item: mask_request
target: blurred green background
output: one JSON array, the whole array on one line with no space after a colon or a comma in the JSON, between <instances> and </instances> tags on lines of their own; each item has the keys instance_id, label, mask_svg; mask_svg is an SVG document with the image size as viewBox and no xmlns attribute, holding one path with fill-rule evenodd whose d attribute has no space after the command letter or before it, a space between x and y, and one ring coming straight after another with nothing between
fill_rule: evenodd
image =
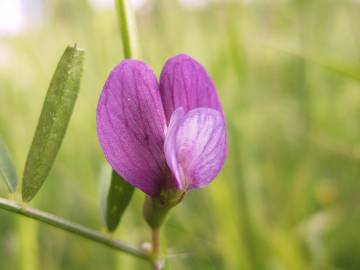
<instances>
[{"instance_id":1,"label":"blurred green background","mask_svg":"<svg viewBox=\"0 0 360 270\"><path fill-rule=\"evenodd\" d=\"M360 4L359 0L284 0L202 1L149 0L136 2L136 12L143 60L153 67L158 75L167 58L179 53L190 54L204 64L216 83L226 113L229 143L229 156L222 172L209 187L191 192L181 204L174 209L164 229L163 244L168 246L168 269L323 270L360 269ZM109 71L123 58L120 36L115 13L110 2L78 0L1 0L2 4L21 3L22 30L0 35L0 135L8 145L20 177L52 73L66 45L76 43L86 50L86 61L79 98L59 155L47 181L31 205L100 230L98 185L104 158L97 141L95 129L95 111L98 97ZM148 269L146 264L129 256L47 226L0 210L0 269L8 270L67 269ZM143 194L138 190L116 233L117 237L136 244L149 240L149 232L142 218ZM0 196L7 197L5 185L0 182Z\"/></svg>"}]
</instances>

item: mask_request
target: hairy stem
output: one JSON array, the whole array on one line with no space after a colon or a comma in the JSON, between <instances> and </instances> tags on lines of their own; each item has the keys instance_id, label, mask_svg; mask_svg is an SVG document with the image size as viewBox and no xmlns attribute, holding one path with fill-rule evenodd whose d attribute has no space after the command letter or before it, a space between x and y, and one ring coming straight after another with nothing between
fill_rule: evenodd
<instances>
[{"instance_id":1,"label":"hairy stem","mask_svg":"<svg viewBox=\"0 0 360 270\"><path fill-rule=\"evenodd\" d=\"M114 239L108 235L86 227L82 225L73 222L43 211L34 208L28 207L22 204L2 198L0 198L0 208L38 221L74 234L95 242L99 243L114 249L145 260L150 261L149 256L139 249L129 245L119 240Z\"/></svg>"},{"instance_id":2,"label":"hairy stem","mask_svg":"<svg viewBox=\"0 0 360 270\"><path fill-rule=\"evenodd\" d=\"M157 258L159 256L160 242L160 229L153 229L152 232L152 253L153 257Z\"/></svg>"},{"instance_id":3,"label":"hairy stem","mask_svg":"<svg viewBox=\"0 0 360 270\"><path fill-rule=\"evenodd\" d=\"M160 228L156 228L158 229L152 229L152 255L154 262L154 270L161 270L162 268L162 261L159 260L160 252Z\"/></svg>"}]
</instances>

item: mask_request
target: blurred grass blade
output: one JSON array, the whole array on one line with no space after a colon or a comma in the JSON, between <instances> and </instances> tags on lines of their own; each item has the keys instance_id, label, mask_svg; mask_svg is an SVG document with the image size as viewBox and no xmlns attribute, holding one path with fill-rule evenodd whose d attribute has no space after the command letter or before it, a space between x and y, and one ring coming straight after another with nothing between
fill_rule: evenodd
<instances>
[{"instance_id":1,"label":"blurred grass blade","mask_svg":"<svg viewBox=\"0 0 360 270\"><path fill-rule=\"evenodd\" d=\"M298 57L305 60L316 64L325 68L329 70L345 77L356 81L360 81L360 66L358 65L350 65L344 62L328 59L324 57L315 56L311 55L305 55L303 54L290 51L285 51L291 55Z\"/></svg>"},{"instance_id":2,"label":"blurred grass blade","mask_svg":"<svg viewBox=\"0 0 360 270\"><path fill-rule=\"evenodd\" d=\"M9 153L5 144L0 137L0 174L4 180L9 190L9 192L14 193L16 190L18 181L15 168L14 165L11 160Z\"/></svg>"},{"instance_id":3,"label":"blurred grass blade","mask_svg":"<svg viewBox=\"0 0 360 270\"><path fill-rule=\"evenodd\" d=\"M134 187L129 184L120 176L116 172L112 170L111 180L107 173L102 175L101 179L100 198L100 208L102 221L109 231L114 231L117 227L120 221L122 216L126 209L132 197L134 191Z\"/></svg>"},{"instance_id":4,"label":"blurred grass blade","mask_svg":"<svg viewBox=\"0 0 360 270\"><path fill-rule=\"evenodd\" d=\"M331 62L330 61L324 63L323 66L341 75L351 79L359 82L360 80L360 66L355 66L347 65L343 63Z\"/></svg>"},{"instance_id":5,"label":"blurred grass blade","mask_svg":"<svg viewBox=\"0 0 360 270\"><path fill-rule=\"evenodd\" d=\"M29 201L33 198L40 188L48 175L56 157L67 128L78 94L83 67L84 51L77 49L76 46L72 47L67 47L63 55L58 64L49 87L43 106L38 124L32 144L26 161L23 178L22 196L24 201Z\"/></svg>"},{"instance_id":6,"label":"blurred grass blade","mask_svg":"<svg viewBox=\"0 0 360 270\"><path fill-rule=\"evenodd\" d=\"M124 55L125 58L140 58L140 54L138 44L138 40L137 29L134 12L133 12L131 4L129 0L115 0L115 6L121 35L123 47Z\"/></svg>"},{"instance_id":7,"label":"blurred grass blade","mask_svg":"<svg viewBox=\"0 0 360 270\"><path fill-rule=\"evenodd\" d=\"M109 192L110 185L111 181L111 177L112 171L110 166L106 163L103 163L105 164L101 167L99 179L99 189L98 187L99 193L99 206L101 223L105 226L106 226L106 217L107 199Z\"/></svg>"}]
</instances>

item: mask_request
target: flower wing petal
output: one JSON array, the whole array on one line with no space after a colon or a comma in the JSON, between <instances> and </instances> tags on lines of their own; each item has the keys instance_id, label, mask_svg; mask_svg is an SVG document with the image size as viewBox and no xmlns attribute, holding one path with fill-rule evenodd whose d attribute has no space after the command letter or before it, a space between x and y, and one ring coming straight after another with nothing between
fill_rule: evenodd
<instances>
[{"instance_id":1,"label":"flower wing petal","mask_svg":"<svg viewBox=\"0 0 360 270\"><path fill-rule=\"evenodd\" d=\"M185 112L200 107L212 108L223 113L222 107L219 100L215 86L208 74L202 65L187 55L181 54L169 59L164 66L160 78L160 91L166 118L169 123L172 113L179 107L184 107Z\"/></svg>"},{"instance_id":2,"label":"flower wing petal","mask_svg":"<svg viewBox=\"0 0 360 270\"><path fill-rule=\"evenodd\" d=\"M177 179L179 190L192 190L190 189L206 186L216 177L223 165L227 154L226 141L226 129L223 115L219 111L208 108L198 108L190 111L184 115L179 112L180 108L176 110L171 118L170 125L166 136L164 149L166 158L168 165Z\"/></svg>"},{"instance_id":3,"label":"flower wing petal","mask_svg":"<svg viewBox=\"0 0 360 270\"><path fill-rule=\"evenodd\" d=\"M164 145L164 150L167 163L174 176L172 180L177 183L174 184L179 190L183 190L183 184L181 180L180 167L179 169L176 152L177 142L176 143L177 137L177 133L179 128L182 123L185 114L184 109L181 107L174 112L171 118L169 126L167 132Z\"/></svg>"},{"instance_id":4,"label":"flower wing petal","mask_svg":"<svg viewBox=\"0 0 360 270\"><path fill-rule=\"evenodd\" d=\"M125 60L115 67L107 80L100 97L97 109L97 131L100 144L105 154L106 158L115 171L131 184L150 195L158 195L165 173L167 167L163 151L163 145L165 137L165 130L166 124L157 81L155 76L149 67L140 61L134 60Z\"/></svg>"}]
</instances>

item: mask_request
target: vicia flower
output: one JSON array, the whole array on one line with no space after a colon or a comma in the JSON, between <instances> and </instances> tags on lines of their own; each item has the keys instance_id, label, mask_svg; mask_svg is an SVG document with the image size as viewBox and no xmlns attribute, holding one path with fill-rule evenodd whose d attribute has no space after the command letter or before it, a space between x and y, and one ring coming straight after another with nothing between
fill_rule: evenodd
<instances>
[{"instance_id":1,"label":"vicia flower","mask_svg":"<svg viewBox=\"0 0 360 270\"><path fill-rule=\"evenodd\" d=\"M125 60L115 67L106 82L100 97L97 109L97 131L100 143L106 158L114 170L132 185L140 189L150 196L158 196L164 191L173 189L183 192L208 185L216 176L222 167L227 154L226 131L223 111L214 84L203 67L188 55L177 55L167 61L161 73L159 84L153 71L143 62L136 60Z\"/></svg>"}]
</instances>

